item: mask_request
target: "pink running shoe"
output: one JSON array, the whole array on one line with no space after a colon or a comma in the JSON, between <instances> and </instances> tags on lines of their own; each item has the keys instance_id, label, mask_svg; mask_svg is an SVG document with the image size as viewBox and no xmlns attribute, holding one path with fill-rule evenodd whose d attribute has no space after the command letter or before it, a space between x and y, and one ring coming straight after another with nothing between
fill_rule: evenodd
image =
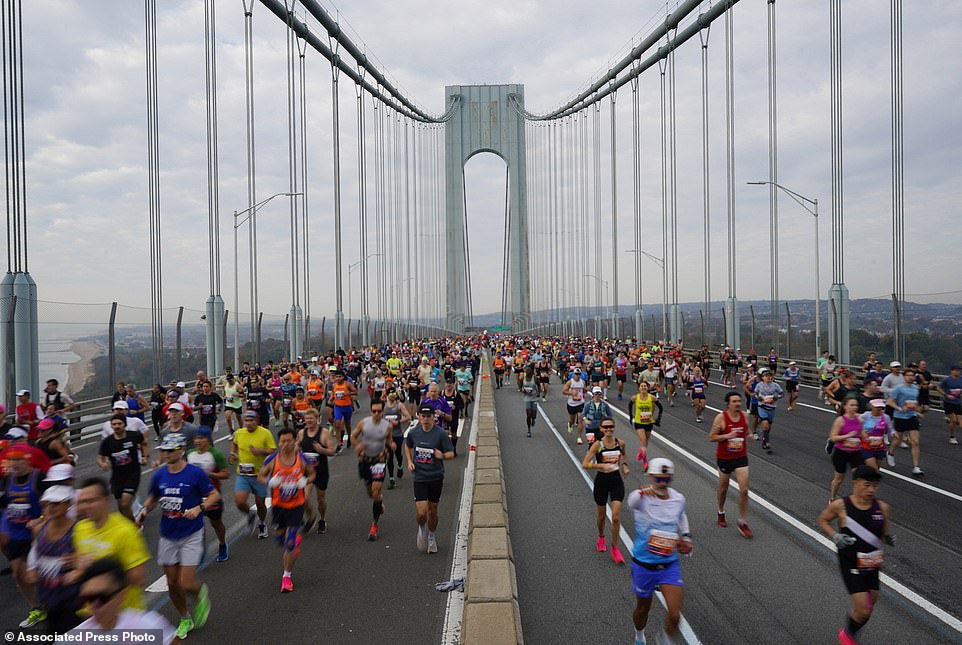
<instances>
[{"instance_id":1,"label":"pink running shoe","mask_svg":"<svg viewBox=\"0 0 962 645\"><path fill-rule=\"evenodd\" d=\"M858 645L858 642L843 628L838 634L838 640L841 645Z\"/></svg>"},{"instance_id":2,"label":"pink running shoe","mask_svg":"<svg viewBox=\"0 0 962 645\"><path fill-rule=\"evenodd\" d=\"M611 554L614 561L617 565L622 565L625 561L623 556L617 546L613 546L612 549Z\"/></svg>"},{"instance_id":3,"label":"pink running shoe","mask_svg":"<svg viewBox=\"0 0 962 645\"><path fill-rule=\"evenodd\" d=\"M598 539L596 548L597 552L604 552L607 550L606 543L606 537L602 536L598 538Z\"/></svg>"},{"instance_id":4,"label":"pink running shoe","mask_svg":"<svg viewBox=\"0 0 962 645\"><path fill-rule=\"evenodd\" d=\"M283 576L282 579L280 592L285 593L293 592L294 589L291 576Z\"/></svg>"}]
</instances>

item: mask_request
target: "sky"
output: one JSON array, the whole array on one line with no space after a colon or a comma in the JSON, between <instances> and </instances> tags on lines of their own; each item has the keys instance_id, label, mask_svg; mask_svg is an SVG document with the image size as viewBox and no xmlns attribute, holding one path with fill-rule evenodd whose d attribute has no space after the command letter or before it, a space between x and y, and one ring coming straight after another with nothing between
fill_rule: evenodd
<instances>
[{"instance_id":1,"label":"sky","mask_svg":"<svg viewBox=\"0 0 962 645\"><path fill-rule=\"evenodd\" d=\"M131 1L33 0L24 4L24 59L30 270L38 285L42 321L49 302L88 303L58 310L57 317L100 320L107 302L126 304L124 316L149 320L149 286L144 30L143 4ZM557 107L605 70L665 15L665 3L648 0L569 1L497 0L369 0L342 5L341 24L408 96L430 113L443 113L445 84L524 83L527 109L536 114ZM960 192L957 179L962 163L962 61L957 54L958 33L962 33L962 4L951 0L912 0L904 15L906 291L916 301L962 302L962 293L947 267L957 265ZM158 3L159 118L164 304L200 312L209 293L203 1L163 0ZM853 297L882 297L891 292L891 177L888 3L877 0L845 0L843 10L845 278ZM820 202L821 295L826 294L831 279L831 219L828 0L782 0L778 5L779 182ZM763 299L769 296L768 190L744 182L768 178L766 7L762 0L743 0L734 9L735 152L738 298ZM241 304L234 305L231 212L247 207L242 0L216 0L222 291L229 309L246 311L246 235L241 238ZM330 63L311 50L307 56L308 188L313 316L334 315L331 95ZM703 299L700 47L692 40L677 52L679 302ZM288 189L286 54L285 25L256 1L253 15L257 182L259 198ZM471 159L465 168L475 312L500 311L505 179L503 161L484 153ZM712 300L727 297L723 27L718 21L709 33L710 99ZM661 256L661 208L659 79L656 67L642 76L642 221L645 250ZM261 310L282 315L290 306L288 207L280 199L260 211ZM616 104L619 249L615 249L621 304L632 302L634 290L633 237L630 89L624 88ZM815 290L813 218L788 200L780 200L780 297L811 298ZM344 266L359 259L356 98L349 80L340 89ZM641 278L645 303L660 302L660 269L646 261ZM543 266L548 257L543 246L532 248L532 264ZM356 271L347 311L359 309ZM602 208L608 222L612 195L605 189ZM602 186L610 185L610 167L602 163ZM535 283L531 300L537 305L545 296ZM610 125L607 101L602 111L603 133ZM602 145L603 159L611 159L607 134ZM614 268L609 262L601 277L610 282Z\"/></svg>"}]
</instances>

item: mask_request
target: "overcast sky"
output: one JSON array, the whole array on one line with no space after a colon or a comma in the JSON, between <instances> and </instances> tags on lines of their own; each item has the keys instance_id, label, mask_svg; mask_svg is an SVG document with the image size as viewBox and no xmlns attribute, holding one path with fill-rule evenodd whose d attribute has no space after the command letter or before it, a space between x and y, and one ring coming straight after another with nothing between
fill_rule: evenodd
<instances>
[{"instance_id":1,"label":"overcast sky","mask_svg":"<svg viewBox=\"0 0 962 645\"><path fill-rule=\"evenodd\" d=\"M129 0L33 0L23 4L30 265L41 300L149 306L143 5ZM652 0L610 0L599 2L508 0L367 0L343 5L345 21L403 89L430 113L442 113L445 84L524 83L527 108L536 113L557 107L644 34L666 5ZM904 15L905 116L906 290L912 295L960 289L949 266L958 266L960 171L962 167L962 61L956 52L962 27L962 4L953 0L911 0ZM208 289L203 1L162 0L158 5L159 114L165 304L202 310ZM888 3L881 0L845 0L844 9L845 276L853 297L881 296L891 291L891 190ZM779 121L779 176L782 183L821 202L822 296L831 281L828 0L778 1ZM747 180L768 178L765 2L745 0L734 8L737 196L739 298L768 297L768 203L766 189L744 185ZM228 308L234 311L230 212L246 207L243 17L241 0L217 0L217 29L223 289ZM702 299L701 228L702 224L700 50L691 41L677 53L679 248L692 259L681 261L679 301ZM308 56L309 189L314 316L333 315L333 246L330 71L328 62L312 51ZM286 51L285 26L259 3L254 10L258 196L287 190ZM500 310L505 165L492 155L478 155L466 167L475 312ZM727 297L725 224L724 31L719 21L710 33L713 273L713 300ZM661 219L658 74L656 68L642 76L644 247L661 255ZM290 305L287 209L279 200L260 212L261 309L282 315ZM812 218L784 198L781 202L781 297L810 298L814 290ZM633 293L632 227L630 90L623 89L618 98L618 179L620 302L629 303ZM356 132L354 88L345 82L341 92L345 265L358 259ZM645 263L645 302L660 302L659 270ZM916 300L962 302L961 292ZM609 128L607 103L602 113L603 132ZM100 320L101 308L85 308L91 317ZM603 186L611 182L604 164Z\"/></svg>"}]
</instances>

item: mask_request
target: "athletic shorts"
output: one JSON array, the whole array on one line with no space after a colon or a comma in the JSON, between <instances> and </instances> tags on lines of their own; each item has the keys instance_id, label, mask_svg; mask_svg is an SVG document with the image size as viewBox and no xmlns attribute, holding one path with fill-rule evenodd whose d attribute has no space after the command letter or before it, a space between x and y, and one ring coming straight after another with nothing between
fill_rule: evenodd
<instances>
[{"instance_id":1,"label":"athletic shorts","mask_svg":"<svg viewBox=\"0 0 962 645\"><path fill-rule=\"evenodd\" d=\"M537 407L537 401L526 401L525 404L525 410L528 411L535 411L536 413Z\"/></svg>"},{"instance_id":2,"label":"athletic shorts","mask_svg":"<svg viewBox=\"0 0 962 645\"><path fill-rule=\"evenodd\" d=\"M821 377L820 381L821 387L824 388L828 387L832 381L832 379L827 380Z\"/></svg>"},{"instance_id":3,"label":"athletic shorts","mask_svg":"<svg viewBox=\"0 0 962 645\"><path fill-rule=\"evenodd\" d=\"M647 433L651 433L653 431L654 423L633 423L635 430L642 429Z\"/></svg>"},{"instance_id":4,"label":"athletic shorts","mask_svg":"<svg viewBox=\"0 0 962 645\"><path fill-rule=\"evenodd\" d=\"M274 506L271 509L271 525L274 530L280 530L289 528L298 529L303 525L304 505L300 505L292 508L285 508Z\"/></svg>"},{"instance_id":5,"label":"athletic shorts","mask_svg":"<svg viewBox=\"0 0 962 645\"><path fill-rule=\"evenodd\" d=\"M627 374L626 373L622 373L622 374L617 373L616 372L615 377L618 382L622 383L626 382L627 378Z\"/></svg>"},{"instance_id":6,"label":"athletic shorts","mask_svg":"<svg viewBox=\"0 0 962 645\"><path fill-rule=\"evenodd\" d=\"M946 401L943 401L944 413L947 415L951 414L962 415L962 403L954 403Z\"/></svg>"},{"instance_id":7,"label":"athletic shorts","mask_svg":"<svg viewBox=\"0 0 962 645\"><path fill-rule=\"evenodd\" d=\"M831 456L832 462L836 473L844 474L849 467L854 469L856 467L864 464L864 459L861 451L857 451L849 452L841 450L836 447Z\"/></svg>"},{"instance_id":8,"label":"athletic shorts","mask_svg":"<svg viewBox=\"0 0 962 645\"><path fill-rule=\"evenodd\" d=\"M896 432L916 431L920 430L919 419L917 415L909 418L894 418L894 428Z\"/></svg>"},{"instance_id":9,"label":"athletic shorts","mask_svg":"<svg viewBox=\"0 0 962 645\"><path fill-rule=\"evenodd\" d=\"M852 569L846 568L840 561L840 569L845 586L849 594L852 594L879 590L879 570L866 570Z\"/></svg>"},{"instance_id":10,"label":"athletic shorts","mask_svg":"<svg viewBox=\"0 0 962 645\"><path fill-rule=\"evenodd\" d=\"M863 461L871 458L875 459L878 464L884 463L887 452L883 449L884 450L867 450L863 448L861 452L862 457Z\"/></svg>"},{"instance_id":11,"label":"athletic shorts","mask_svg":"<svg viewBox=\"0 0 962 645\"><path fill-rule=\"evenodd\" d=\"M924 389L920 387L919 392L918 401L919 405L929 405L930 401L930 392L928 389Z\"/></svg>"},{"instance_id":12,"label":"athletic shorts","mask_svg":"<svg viewBox=\"0 0 962 645\"><path fill-rule=\"evenodd\" d=\"M353 412L353 405L344 406L340 405L333 405L333 419L336 421L341 421L343 420L346 425L350 425Z\"/></svg>"},{"instance_id":13,"label":"athletic shorts","mask_svg":"<svg viewBox=\"0 0 962 645\"><path fill-rule=\"evenodd\" d=\"M758 406L758 415L761 420L767 420L770 424L774 422L775 418L776 410L775 408L767 408L763 406Z\"/></svg>"},{"instance_id":14,"label":"athletic shorts","mask_svg":"<svg viewBox=\"0 0 962 645\"><path fill-rule=\"evenodd\" d=\"M665 385L674 385L676 381L676 377L670 377L666 376L665 379Z\"/></svg>"},{"instance_id":15,"label":"athletic shorts","mask_svg":"<svg viewBox=\"0 0 962 645\"><path fill-rule=\"evenodd\" d=\"M231 412L237 415L238 416L240 416L242 411L242 407L238 406L239 407L227 406L225 404L225 412Z\"/></svg>"},{"instance_id":16,"label":"athletic shorts","mask_svg":"<svg viewBox=\"0 0 962 645\"><path fill-rule=\"evenodd\" d=\"M637 597L650 598L658 586L663 585L684 586L680 565L677 559L663 565L648 565L656 568L650 569L641 565L633 559L631 567L632 573L632 591Z\"/></svg>"},{"instance_id":17,"label":"athletic shorts","mask_svg":"<svg viewBox=\"0 0 962 645\"><path fill-rule=\"evenodd\" d=\"M31 549L32 544L32 540L19 540L11 539L8 542L4 550L4 554L10 562L20 559L26 559Z\"/></svg>"},{"instance_id":18,"label":"athletic shorts","mask_svg":"<svg viewBox=\"0 0 962 645\"><path fill-rule=\"evenodd\" d=\"M603 506L607 504L609 500L613 502L623 502L625 495L625 487L622 477L617 473L598 473L595 478L593 489L593 495L596 505Z\"/></svg>"},{"instance_id":19,"label":"athletic shorts","mask_svg":"<svg viewBox=\"0 0 962 645\"><path fill-rule=\"evenodd\" d=\"M265 498L267 494L266 484L260 482L256 475L238 475L235 481L234 489L235 493L252 493L258 497Z\"/></svg>"},{"instance_id":20,"label":"athletic shorts","mask_svg":"<svg viewBox=\"0 0 962 645\"><path fill-rule=\"evenodd\" d=\"M716 461L719 471L728 475L732 474L737 468L748 467L748 460L747 455L733 459L725 459L717 458Z\"/></svg>"},{"instance_id":21,"label":"athletic shorts","mask_svg":"<svg viewBox=\"0 0 962 645\"><path fill-rule=\"evenodd\" d=\"M691 398L694 400L705 400L707 396L703 393L705 392L699 393L695 393L692 389Z\"/></svg>"},{"instance_id":22,"label":"athletic shorts","mask_svg":"<svg viewBox=\"0 0 962 645\"><path fill-rule=\"evenodd\" d=\"M120 499L124 493L125 494L135 495L139 486L139 478L130 478L110 479L110 486L111 492L115 499Z\"/></svg>"},{"instance_id":23,"label":"athletic shorts","mask_svg":"<svg viewBox=\"0 0 962 645\"><path fill-rule=\"evenodd\" d=\"M759 416L759 409L757 401L752 401L750 404L750 414L753 416Z\"/></svg>"},{"instance_id":24,"label":"athletic shorts","mask_svg":"<svg viewBox=\"0 0 962 645\"><path fill-rule=\"evenodd\" d=\"M422 397L422 393L420 389L414 390L408 390L408 400L416 406L420 403Z\"/></svg>"},{"instance_id":25,"label":"athletic shorts","mask_svg":"<svg viewBox=\"0 0 962 645\"><path fill-rule=\"evenodd\" d=\"M443 479L436 479L438 480L420 481L413 482L414 497L416 502L421 501L426 501L434 503L438 503L442 494L443 486Z\"/></svg>"},{"instance_id":26,"label":"athletic shorts","mask_svg":"<svg viewBox=\"0 0 962 645\"><path fill-rule=\"evenodd\" d=\"M157 555L157 563L161 566L170 566L174 565L187 566L199 566L204 553L204 531L201 529L183 538L177 539L169 539L162 536L159 539Z\"/></svg>"},{"instance_id":27,"label":"athletic shorts","mask_svg":"<svg viewBox=\"0 0 962 645\"><path fill-rule=\"evenodd\" d=\"M598 383L603 380L604 380L604 376L602 374L594 373L590 375L590 382L593 383Z\"/></svg>"},{"instance_id":28,"label":"athletic shorts","mask_svg":"<svg viewBox=\"0 0 962 645\"><path fill-rule=\"evenodd\" d=\"M223 504L218 504L217 508L213 508L204 511L204 515L213 522L215 522L221 519L223 514Z\"/></svg>"},{"instance_id":29,"label":"athletic shorts","mask_svg":"<svg viewBox=\"0 0 962 645\"><path fill-rule=\"evenodd\" d=\"M358 470L359 478L363 480L368 484L375 482L383 482L385 478L385 473L386 463L375 460L369 460L365 458L358 462Z\"/></svg>"},{"instance_id":30,"label":"athletic shorts","mask_svg":"<svg viewBox=\"0 0 962 645\"><path fill-rule=\"evenodd\" d=\"M585 404L581 404L574 406L570 405L566 405L568 414L571 415L576 415L581 413Z\"/></svg>"},{"instance_id":31,"label":"athletic shorts","mask_svg":"<svg viewBox=\"0 0 962 645\"><path fill-rule=\"evenodd\" d=\"M798 381L785 381L785 388L786 392L794 392L798 391Z\"/></svg>"}]
</instances>

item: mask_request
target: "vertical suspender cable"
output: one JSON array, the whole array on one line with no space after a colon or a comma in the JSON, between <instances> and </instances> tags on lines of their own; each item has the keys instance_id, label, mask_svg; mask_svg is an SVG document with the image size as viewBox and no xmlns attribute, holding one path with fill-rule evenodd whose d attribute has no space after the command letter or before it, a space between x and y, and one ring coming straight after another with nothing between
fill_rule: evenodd
<instances>
[{"instance_id":1,"label":"vertical suspender cable","mask_svg":"<svg viewBox=\"0 0 962 645\"><path fill-rule=\"evenodd\" d=\"M306 42L301 38L297 38L299 60L300 113L301 155L302 227L301 227L303 287L304 303L304 330L303 339L305 343L310 342L311 322L311 271L309 251L311 247L309 233L308 168L307 123L306 113L307 109L306 86Z\"/></svg>"},{"instance_id":2,"label":"vertical suspender cable","mask_svg":"<svg viewBox=\"0 0 962 645\"><path fill-rule=\"evenodd\" d=\"M611 291L612 322L611 335L615 337L619 336L619 326L618 322L619 314L618 279L618 224L617 201L617 168L616 164L617 146L616 105L616 92L612 86L610 96L610 103L611 113L610 117L611 133L611 242L612 268Z\"/></svg>"},{"instance_id":3,"label":"vertical suspender cable","mask_svg":"<svg viewBox=\"0 0 962 645\"><path fill-rule=\"evenodd\" d=\"M670 254L665 256L665 273L669 276L670 282L671 312L671 330L678 332L670 340L680 342L684 334L678 307L678 194L677 161L676 66L676 50L672 48L669 67L669 104L670 126L669 134L670 166L670 223L671 237ZM677 34L677 30L673 30L669 36L673 41ZM670 273L668 262L670 255Z\"/></svg>"},{"instance_id":4,"label":"vertical suspender cable","mask_svg":"<svg viewBox=\"0 0 962 645\"><path fill-rule=\"evenodd\" d=\"M641 124L639 88L640 77L636 75L631 81L632 91L632 148L633 156L632 179L633 193L634 271L634 291L635 311L640 313L635 317L639 317L642 306L642 291L641 266L643 257L642 250L642 212L641 189ZM634 334L636 341L641 341L640 334L640 329L635 329Z\"/></svg>"},{"instance_id":5,"label":"vertical suspender cable","mask_svg":"<svg viewBox=\"0 0 962 645\"><path fill-rule=\"evenodd\" d=\"M904 238L904 166L903 99L902 47L902 0L891 0L891 118L892 140L892 193L893 291L895 303L894 338L894 358L905 361L905 343L903 323L903 311L905 295L904 266L905 243Z\"/></svg>"},{"instance_id":6,"label":"vertical suspender cable","mask_svg":"<svg viewBox=\"0 0 962 645\"><path fill-rule=\"evenodd\" d=\"M710 24L699 32L701 45L702 97L702 142L703 164L703 206L704 210L703 239L704 293L704 314L706 327L709 331L707 338L702 342L710 342L711 335L710 312L711 291L710 234L710 187L709 122L709 81L708 44L710 29Z\"/></svg>"},{"instance_id":7,"label":"vertical suspender cable","mask_svg":"<svg viewBox=\"0 0 962 645\"><path fill-rule=\"evenodd\" d=\"M287 67L288 137L289 193L298 193L298 162L297 158L298 138L297 128L298 124L297 110L298 106L296 71L297 65L296 43L297 37L292 27L294 18L293 3L287 7L288 26L287 35ZM299 295L299 266L298 259L300 248L297 237L299 225L298 200L292 197L289 201L291 285L291 315L298 305ZM290 322L292 330L290 336L295 346L299 331L293 331L297 322L292 314ZM294 360L296 357L292 351L289 359Z\"/></svg>"},{"instance_id":8,"label":"vertical suspender cable","mask_svg":"<svg viewBox=\"0 0 962 645\"><path fill-rule=\"evenodd\" d=\"M339 46L331 42L331 48L334 52L331 61L332 83L332 141L333 163L333 185L335 237L335 284L336 296L335 333L335 348L344 348L345 342L345 334L343 312L343 290L341 214L340 148L339 125L339 96L338 83L340 70L337 65L339 58L337 52Z\"/></svg>"},{"instance_id":9,"label":"vertical suspender cable","mask_svg":"<svg viewBox=\"0 0 962 645\"><path fill-rule=\"evenodd\" d=\"M377 312L378 319L384 319L382 300L382 287L384 274L382 268L384 250L382 240L382 232L383 226L381 216L382 185L381 180L381 159L382 155L381 140L382 127L379 102L376 98L372 97L374 135L374 219L375 241L375 265Z\"/></svg>"},{"instance_id":10,"label":"vertical suspender cable","mask_svg":"<svg viewBox=\"0 0 962 645\"><path fill-rule=\"evenodd\" d=\"M588 121L589 109L585 108L581 113L582 124L581 137L581 168L582 200L581 221L585 231L582 242L584 246L579 251L577 257L584 257L583 267L587 267L589 265L587 260L590 254L588 242L591 238L593 226L589 223L589 171L588 161L589 157L588 150L589 132ZM584 314L586 320L588 316L588 310L591 305L590 300L591 291L588 284L587 271L582 270L581 287L583 296ZM587 329L586 325L583 330Z\"/></svg>"},{"instance_id":11,"label":"vertical suspender cable","mask_svg":"<svg viewBox=\"0 0 962 645\"><path fill-rule=\"evenodd\" d=\"M360 231L359 235L360 247L360 290L362 329L362 343L367 344L368 294L368 245L367 198L367 167L366 144L366 127L364 107L364 93L363 86L359 83L355 86L357 103L358 153L359 201L358 205Z\"/></svg>"},{"instance_id":12,"label":"vertical suspender cable","mask_svg":"<svg viewBox=\"0 0 962 645\"><path fill-rule=\"evenodd\" d=\"M205 0L205 39L207 122L208 184L209 234L210 241L211 269L210 284L212 294L220 294L221 283L220 278L219 170L218 147L216 52L216 31L215 0Z\"/></svg>"},{"instance_id":13,"label":"vertical suspender cable","mask_svg":"<svg viewBox=\"0 0 962 645\"><path fill-rule=\"evenodd\" d=\"M668 161L668 127L666 73L670 60L666 57L659 60L660 78L661 147L662 239L662 340L667 340L669 336L667 307L668 297L668 270L669 204Z\"/></svg>"},{"instance_id":14,"label":"vertical suspender cable","mask_svg":"<svg viewBox=\"0 0 962 645\"><path fill-rule=\"evenodd\" d=\"M731 0L728 1L729 7L725 14L726 101L726 146L727 206L728 240L728 266L729 298L734 299L737 293L736 268L735 186L734 95L733 17ZM734 331L734 337L737 345L740 334L737 317L733 315L729 323Z\"/></svg>"},{"instance_id":15,"label":"vertical suspender cable","mask_svg":"<svg viewBox=\"0 0 962 645\"><path fill-rule=\"evenodd\" d=\"M771 320L772 328L772 345L778 354L779 348L779 311L778 307L779 295L778 228L778 189L776 185L778 180L777 165L777 87L776 42L776 21L775 0L768 0L768 46L769 132L769 183L770 219Z\"/></svg>"},{"instance_id":16,"label":"vertical suspender cable","mask_svg":"<svg viewBox=\"0 0 962 645\"><path fill-rule=\"evenodd\" d=\"M10 24L6 7L0 6L0 27L2 46L3 96L4 129L5 187L7 247L7 273L20 272L19 231L19 216L15 209L13 172L15 164L13 150L13 143L15 124L13 117L14 108L11 100L13 80L9 57L13 46L12 37L9 33Z\"/></svg>"},{"instance_id":17,"label":"vertical suspender cable","mask_svg":"<svg viewBox=\"0 0 962 645\"><path fill-rule=\"evenodd\" d=\"M245 26L245 81L246 103L246 143L247 165L247 193L249 214L248 218L249 248L249 278L251 310L250 315L250 345L252 349L252 359L257 360L255 337L255 324L257 305L256 226L256 214L253 210L256 200L255 134L253 49L252 36L252 13L254 0L244 0Z\"/></svg>"},{"instance_id":18,"label":"vertical suspender cable","mask_svg":"<svg viewBox=\"0 0 962 645\"><path fill-rule=\"evenodd\" d=\"M557 158L556 154L557 146L556 129L558 125L553 120L549 124L549 160L550 196L551 234L553 238L552 248L558 248L558 234L559 224L558 219L557 186ZM555 323L558 319L560 277L559 270L559 260L556 254L551 254L554 258L554 268L550 271L551 277L551 292L550 296L552 313L551 320Z\"/></svg>"},{"instance_id":19,"label":"vertical suspender cable","mask_svg":"<svg viewBox=\"0 0 962 645\"><path fill-rule=\"evenodd\" d=\"M412 266L411 261L411 240L415 232L411 219L410 167L409 135L410 119L404 118L404 146L403 150L404 160L404 197L405 237L405 274L407 297L406 322L410 324L412 316L412 295L413 288L410 283Z\"/></svg>"},{"instance_id":20,"label":"vertical suspender cable","mask_svg":"<svg viewBox=\"0 0 962 645\"><path fill-rule=\"evenodd\" d=\"M841 10L842 0L830 0L831 22L830 26L831 36L831 92L832 196L833 284L843 283L843 265L842 258L843 248L842 231L843 211L843 154L842 141L843 137L842 126L842 43Z\"/></svg>"},{"instance_id":21,"label":"vertical suspender cable","mask_svg":"<svg viewBox=\"0 0 962 645\"><path fill-rule=\"evenodd\" d=\"M148 161L149 236L150 242L153 373L155 382L161 381L161 369L160 358L163 346L162 313L162 273L160 233L160 202L158 126L156 16L156 0L145 0L145 12L146 86Z\"/></svg>"},{"instance_id":22,"label":"vertical suspender cable","mask_svg":"<svg viewBox=\"0 0 962 645\"><path fill-rule=\"evenodd\" d=\"M599 281L602 279L602 258L601 235L602 228L601 169L600 151L601 137L600 101L594 103L594 128L593 145L594 179L593 185L594 211L593 233L594 237L594 273ZM602 289L600 282L596 288L596 307L595 316L601 316L603 312Z\"/></svg>"}]
</instances>

